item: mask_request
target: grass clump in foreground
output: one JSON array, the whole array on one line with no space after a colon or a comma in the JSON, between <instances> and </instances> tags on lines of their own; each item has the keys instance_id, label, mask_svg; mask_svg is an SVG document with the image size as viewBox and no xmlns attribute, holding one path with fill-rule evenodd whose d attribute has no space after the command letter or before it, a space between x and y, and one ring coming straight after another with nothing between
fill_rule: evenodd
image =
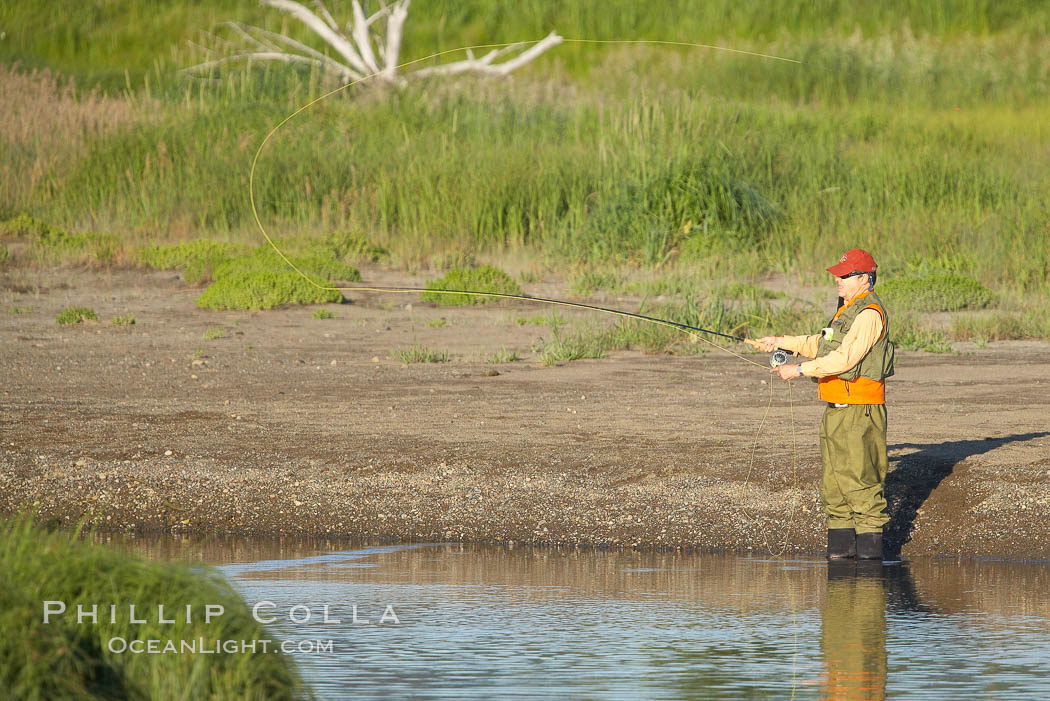
<instances>
[{"instance_id":1,"label":"grass clump in foreground","mask_svg":"<svg viewBox=\"0 0 1050 701\"><path fill-rule=\"evenodd\" d=\"M287 304L314 304L340 302L344 299L337 289L330 289L326 281L314 280L314 284L293 270L278 272L266 270L257 270L232 273L215 282L202 293L196 302L200 308L220 310L229 309L268 309Z\"/></svg>"},{"instance_id":2,"label":"grass clump in foreground","mask_svg":"<svg viewBox=\"0 0 1050 701\"><path fill-rule=\"evenodd\" d=\"M87 321L98 321L99 319L95 311L86 307L67 307L60 312L55 319L57 323L63 325L68 325L80 323Z\"/></svg>"},{"instance_id":3,"label":"grass clump in foreground","mask_svg":"<svg viewBox=\"0 0 1050 701\"><path fill-rule=\"evenodd\" d=\"M565 338L556 332L553 341L547 342L540 338L533 347L533 351L537 353L541 363L548 366L580 359L595 359L604 358L608 350L622 349L624 345L616 332L588 330L583 330Z\"/></svg>"},{"instance_id":4,"label":"grass clump in foreground","mask_svg":"<svg viewBox=\"0 0 1050 701\"><path fill-rule=\"evenodd\" d=\"M129 314L129 315L118 316L112 317L111 322L113 325L122 326L128 326L136 324L134 316Z\"/></svg>"},{"instance_id":5,"label":"grass clump in foreground","mask_svg":"<svg viewBox=\"0 0 1050 701\"><path fill-rule=\"evenodd\" d=\"M196 565L156 563L77 540L75 535L44 531L24 515L0 524L0 627L0 685L7 698L61 700L133 698L255 699L299 699L309 695L288 656L273 653L278 643L252 616L249 606L216 571ZM123 645L136 641L158 640L162 650L169 640L180 651L184 641L214 653L182 652L167 654L111 653L111 644ZM215 650L219 640L250 641L270 638L269 654ZM44 625L42 615L44 601L64 602L65 613L51 615ZM98 606L97 625L88 618L77 625L77 605L89 612ZM222 605L224 612L205 624L205 605ZM145 624L131 624L128 606L134 603L136 618L146 618ZM165 605L165 617L176 623L158 623L158 605ZM116 605L116 622L110 622L109 605ZM186 606L191 606L191 622L186 622Z\"/></svg>"},{"instance_id":6,"label":"grass clump in foreground","mask_svg":"<svg viewBox=\"0 0 1050 701\"><path fill-rule=\"evenodd\" d=\"M879 285L879 294L885 297L891 309L931 312L956 311L967 309L982 309L990 305L995 299L995 295L975 279L957 274L946 273L921 276L910 276L888 280Z\"/></svg>"},{"instance_id":7,"label":"grass clump in foreground","mask_svg":"<svg viewBox=\"0 0 1050 701\"><path fill-rule=\"evenodd\" d=\"M336 318L336 314L328 310L323 308L319 308L313 312L312 317L315 320L324 320Z\"/></svg>"},{"instance_id":8,"label":"grass clump in foreground","mask_svg":"<svg viewBox=\"0 0 1050 701\"><path fill-rule=\"evenodd\" d=\"M485 265L475 268L455 268L440 278L428 280L425 286L427 290L457 290L519 295L524 294L517 282L504 271L489 265ZM426 292L421 295L422 300L436 303L440 306L454 306L478 304L499 301L500 298L465 294L451 294L432 292Z\"/></svg>"},{"instance_id":9,"label":"grass clump in foreground","mask_svg":"<svg viewBox=\"0 0 1050 701\"><path fill-rule=\"evenodd\" d=\"M508 350L505 346L501 346L500 349L487 358L486 362L490 364L500 364L520 361L522 359L514 349Z\"/></svg>"},{"instance_id":10,"label":"grass clump in foreground","mask_svg":"<svg viewBox=\"0 0 1050 701\"><path fill-rule=\"evenodd\" d=\"M411 346L394 349L390 351L390 356L406 364L417 363L438 363L449 362L451 358L450 354L448 350L433 350L421 344L416 343Z\"/></svg>"}]
</instances>

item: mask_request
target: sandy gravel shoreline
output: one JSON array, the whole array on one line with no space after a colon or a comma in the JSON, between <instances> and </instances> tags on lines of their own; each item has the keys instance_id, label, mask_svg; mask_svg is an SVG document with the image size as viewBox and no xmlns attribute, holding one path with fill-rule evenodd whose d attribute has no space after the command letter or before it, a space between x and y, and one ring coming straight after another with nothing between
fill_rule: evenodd
<instances>
[{"instance_id":1,"label":"sandy gravel shoreline","mask_svg":"<svg viewBox=\"0 0 1050 701\"><path fill-rule=\"evenodd\" d=\"M32 308L1 319L3 407L0 429L0 511L36 508L42 517L71 522L83 517L105 528L248 534L316 534L407 539L820 552L824 533L815 487L819 471L816 431L821 410L811 384L795 385L790 413L784 386L776 384L772 409L751 464L751 449L770 394L762 371L728 355L670 356L630 352L548 368L530 362L529 343L546 329L517 325L513 318L536 308L500 307L442 310L400 298L363 298L333 308L339 318L318 322L305 307L258 313L209 313L194 308L195 291L170 274L131 272L39 274L36 295L7 281L6 302ZM1013 342L953 355L903 353L890 387L892 540L903 543L903 553L1048 559L1050 550L1050 344ZM56 326L54 314L71 302L94 307L102 318L133 312L136 325ZM388 350L415 342L452 351L452 363L402 366ZM525 360L493 367L483 358L501 346L518 348ZM202 341L206 329L224 328L226 337ZM791 449L793 412L797 453Z\"/></svg>"}]
</instances>

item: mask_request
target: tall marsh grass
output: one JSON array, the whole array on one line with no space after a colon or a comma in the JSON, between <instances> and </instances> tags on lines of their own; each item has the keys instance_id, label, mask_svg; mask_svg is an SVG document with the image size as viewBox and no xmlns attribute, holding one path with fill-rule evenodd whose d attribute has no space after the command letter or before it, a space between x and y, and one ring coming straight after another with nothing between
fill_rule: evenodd
<instances>
[{"instance_id":1,"label":"tall marsh grass","mask_svg":"<svg viewBox=\"0 0 1050 701\"><path fill-rule=\"evenodd\" d=\"M1050 159L1046 159L1050 113L1050 10L1017 0L905 0L860 4L836 0L789 8L754 2L662 3L643 9L628 0L561 4L442 0L413 6L405 42L406 59L460 43L526 38L556 28L566 36L695 39L796 57L802 65L702 50L564 45L508 83L465 80L341 96L319 104L290 123L268 144L255 177L261 219L277 234L346 231L375 247L361 256L414 264L518 251L566 269L606 270L696 265L727 278L744 268L757 273L818 271L846 247L873 248L884 280L915 273L915 260L942 259L948 272L969 276L996 292L1050 290ZM27 28L3 43L0 56L81 74L82 89L57 75L8 66L0 72L1 122L0 219L24 212L73 230L100 230L137 245L204 237L241 243L258 242L245 184L251 159L266 130L323 88L322 77L269 68L237 69L203 78L175 77L174 68L190 60L159 38L161 25L205 28L222 18L274 23L273 14L229 0L191 4L165 0L150 7L136 1L96 11L78 7L56 19L64 31L31 32L40 19L15 3L0 10L0 25ZM107 43L139 76L114 89L104 76L117 62L84 43L88 37ZM142 38L127 39L133 21ZM47 127L30 115L50 115Z\"/></svg>"}]
</instances>

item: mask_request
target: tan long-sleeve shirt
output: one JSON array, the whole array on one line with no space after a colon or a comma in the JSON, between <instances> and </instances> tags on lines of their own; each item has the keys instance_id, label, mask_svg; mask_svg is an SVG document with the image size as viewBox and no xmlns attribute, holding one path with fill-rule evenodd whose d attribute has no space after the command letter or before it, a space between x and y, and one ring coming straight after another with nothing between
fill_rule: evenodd
<instances>
[{"instance_id":1,"label":"tan long-sleeve shirt","mask_svg":"<svg viewBox=\"0 0 1050 701\"><path fill-rule=\"evenodd\" d=\"M813 377L835 376L852 368L863 358L881 336L884 326L882 316L876 309L866 309L858 314L842 342L837 349L821 357L801 364L802 375ZM782 337L779 347L811 358L816 357L820 334Z\"/></svg>"}]
</instances>

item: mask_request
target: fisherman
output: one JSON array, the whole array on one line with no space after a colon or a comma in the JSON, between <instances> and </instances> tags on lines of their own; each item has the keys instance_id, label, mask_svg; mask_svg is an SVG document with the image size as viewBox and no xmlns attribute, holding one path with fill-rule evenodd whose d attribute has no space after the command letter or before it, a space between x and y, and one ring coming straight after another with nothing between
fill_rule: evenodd
<instances>
[{"instance_id":1,"label":"fisherman","mask_svg":"<svg viewBox=\"0 0 1050 701\"><path fill-rule=\"evenodd\" d=\"M887 414L885 406L885 379L893 373L894 346L889 340L887 310L874 291L877 266L871 254L859 248L847 251L828 271L837 278L839 307L828 327L816 335L764 337L750 343L768 353L779 348L815 359L799 364L784 364L770 370L786 381L802 376L814 378L818 384L818 396L827 403L819 432L823 466L820 493L827 520L827 559L851 558L881 560L883 556L883 528L888 519L884 489L888 466L886 443Z\"/></svg>"}]
</instances>

